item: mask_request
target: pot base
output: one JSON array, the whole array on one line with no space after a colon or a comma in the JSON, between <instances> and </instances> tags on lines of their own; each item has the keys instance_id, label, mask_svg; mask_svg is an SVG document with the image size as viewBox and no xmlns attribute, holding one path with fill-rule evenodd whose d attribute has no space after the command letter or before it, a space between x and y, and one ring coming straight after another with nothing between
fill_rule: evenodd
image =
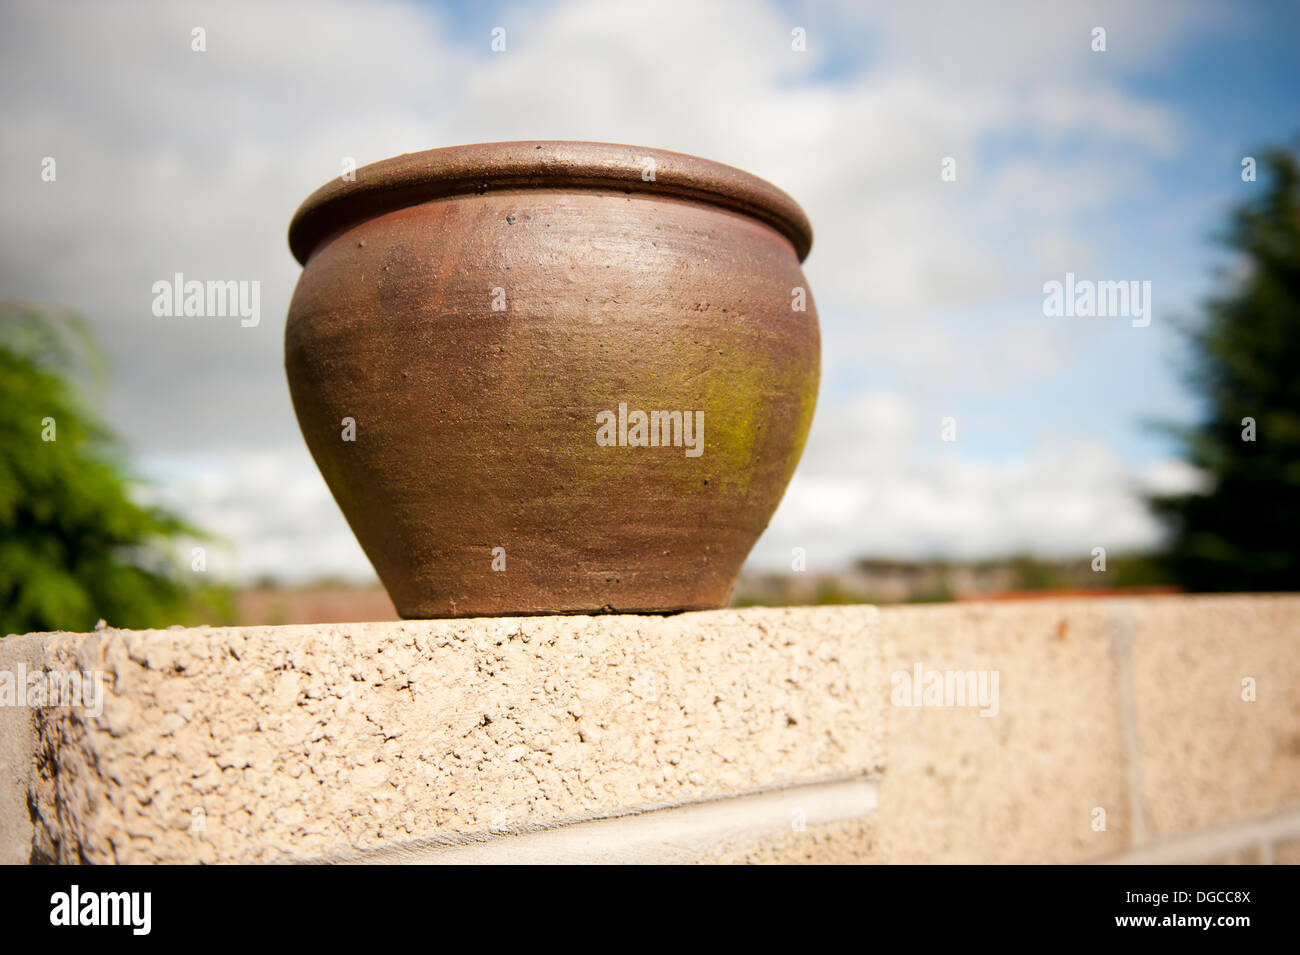
<instances>
[{"instance_id":1,"label":"pot base","mask_svg":"<svg viewBox=\"0 0 1300 955\"><path fill-rule=\"evenodd\" d=\"M522 582L530 573L507 563L508 571L457 580L454 588L430 588L427 599L401 603L396 609L404 619L498 616L636 614L666 615L688 611L721 609L727 605L736 571L721 568L696 580L646 580L653 575L633 573L623 577L611 576L592 582L562 580L554 572L533 577L529 583Z\"/></svg>"}]
</instances>

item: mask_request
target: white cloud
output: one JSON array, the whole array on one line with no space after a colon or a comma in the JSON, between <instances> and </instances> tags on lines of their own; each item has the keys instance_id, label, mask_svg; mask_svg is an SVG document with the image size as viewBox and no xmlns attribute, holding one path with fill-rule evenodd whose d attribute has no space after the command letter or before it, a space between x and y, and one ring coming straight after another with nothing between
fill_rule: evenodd
<instances>
[{"instance_id":1,"label":"white cloud","mask_svg":"<svg viewBox=\"0 0 1300 955\"><path fill-rule=\"evenodd\" d=\"M1161 541L1162 531L1139 497L1143 491L1189 486L1192 479L1179 461L1162 461L1138 477L1109 448L1074 441L1043 448L1021 458L990 464L962 454L960 442L940 443L938 424L919 432L899 396L875 394L865 403L878 410L889 408L887 422L866 412L811 450L787 492L785 501L749 561L753 569L788 570L792 547L804 547L810 569L830 569L867 555L906 558L952 557L973 558L1029 553L1047 557L1080 558L1099 545L1114 553L1151 548Z\"/></svg>"},{"instance_id":2,"label":"white cloud","mask_svg":"<svg viewBox=\"0 0 1300 955\"><path fill-rule=\"evenodd\" d=\"M180 457L157 456L144 459L143 471L150 482L143 495L152 502L182 511L190 521L212 535L212 539L191 542L205 548L207 571L216 579L254 580L265 576L298 583L324 577L362 581L374 578L373 571L310 458L271 452L255 452L214 458L191 454Z\"/></svg>"},{"instance_id":3,"label":"white cloud","mask_svg":"<svg viewBox=\"0 0 1300 955\"><path fill-rule=\"evenodd\" d=\"M1166 459L1154 463L1143 470L1140 480L1144 491L1151 494L1166 496L1206 493L1211 490L1212 482L1210 476L1184 461L1177 459Z\"/></svg>"}]
</instances>

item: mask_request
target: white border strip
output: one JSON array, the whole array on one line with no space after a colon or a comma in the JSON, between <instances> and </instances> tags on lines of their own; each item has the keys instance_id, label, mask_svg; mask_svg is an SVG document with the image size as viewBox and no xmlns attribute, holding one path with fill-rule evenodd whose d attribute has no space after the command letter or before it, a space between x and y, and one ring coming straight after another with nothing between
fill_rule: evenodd
<instances>
[{"instance_id":1,"label":"white border strip","mask_svg":"<svg viewBox=\"0 0 1300 955\"><path fill-rule=\"evenodd\" d=\"M1242 820L1214 829L1194 832L1164 840L1127 853L1101 860L1099 864L1186 864L1203 863L1242 849L1260 847L1262 858L1272 862L1272 847L1275 842L1300 838L1300 809L1293 809L1270 815Z\"/></svg>"},{"instance_id":2,"label":"white border strip","mask_svg":"<svg viewBox=\"0 0 1300 955\"><path fill-rule=\"evenodd\" d=\"M376 849L329 861L370 864L544 864L679 863L695 861L713 848L798 831L800 827L858 818L874 813L878 805L878 786L874 780L856 779L809 785L679 806L513 834L484 833L454 845L433 841Z\"/></svg>"}]
</instances>

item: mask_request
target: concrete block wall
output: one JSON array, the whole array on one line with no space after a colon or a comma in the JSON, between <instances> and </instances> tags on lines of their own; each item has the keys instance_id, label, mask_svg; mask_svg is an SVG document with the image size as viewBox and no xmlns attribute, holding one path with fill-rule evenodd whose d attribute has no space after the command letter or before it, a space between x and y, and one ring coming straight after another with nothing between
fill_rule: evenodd
<instances>
[{"instance_id":1,"label":"concrete block wall","mask_svg":"<svg viewBox=\"0 0 1300 955\"><path fill-rule=\"evenodd\" d=\"M732 610L671 616L546 617L13 636L0 640L0 704L5 674L101 673L103 705L0 705L0 862L868 862L1296 861L1300 837L1300 596L1233 596L942 605Z\"/></svg>"}]
</instances>

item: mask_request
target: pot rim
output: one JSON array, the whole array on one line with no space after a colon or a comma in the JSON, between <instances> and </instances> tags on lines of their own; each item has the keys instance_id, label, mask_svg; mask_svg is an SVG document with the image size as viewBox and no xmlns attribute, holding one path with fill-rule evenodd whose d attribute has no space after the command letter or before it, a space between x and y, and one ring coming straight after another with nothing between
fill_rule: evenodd
<instances>
[{"instance_id":1,"label":"pot rim","mask_svg":"<svg viewBox=\"0 0 1300 955\"><path fill-rule=\"evenodd\" d=\"M574 141L524 141L464 145L407 153L358 168L353 182L336 178L315 191L295 212L289 228L289 246L295 258L304 266L322 242L355 223L408 206L455 195L543 188L615 191L704 202L748 215L773 227L790 241L800 262L805 259L812 245L812 227L804 211L787 193L763 179L730 166L686 154L627 145ZM654 159L654 181L643 180L646 159Z\"/></svg>"}]
</instances>

